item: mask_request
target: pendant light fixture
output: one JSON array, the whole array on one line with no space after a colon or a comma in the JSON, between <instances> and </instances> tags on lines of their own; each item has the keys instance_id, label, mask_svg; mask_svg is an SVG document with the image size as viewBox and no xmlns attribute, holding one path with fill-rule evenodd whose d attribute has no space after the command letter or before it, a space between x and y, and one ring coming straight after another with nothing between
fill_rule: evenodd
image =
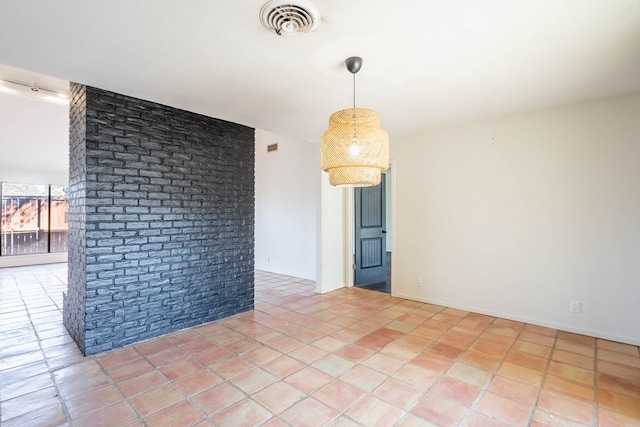
<instances>
[{"instance_id":1,"label":"pendant light fixture","mask_svg":"<svg viewBox=\"0 0 640 427\"><path fill-rule=\"evenodd\" d=\"M362 65L362 57L350 57L345 60L346 67L353 75L353 108L338 111L332 114L329 119L329 128L323 134L321 140L321 170L328 172L330 184L335 186L356 187L376 186L381 182L381 173L388 168L389 158L389 140L387 132L381 128L379 115L373 110L355 107L355 75L360 69Z\"/></svg>"}]
</instances>

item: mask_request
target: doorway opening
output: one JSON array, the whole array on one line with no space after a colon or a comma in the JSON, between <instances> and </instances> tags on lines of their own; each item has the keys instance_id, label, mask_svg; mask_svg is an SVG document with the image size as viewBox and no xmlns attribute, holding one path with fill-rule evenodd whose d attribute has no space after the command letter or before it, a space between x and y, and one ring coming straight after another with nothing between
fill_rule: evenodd
<instances>
[{"instance_id":1,"label":"doorway opening","mask_svg":"<svg viewBox=\"0 0 640 427\"><path fill-rule=\"evenodd\" d=\"M391 172L389 168L382 176L381 182L377 187L354 188L354 261L353 265L354 273L353 282L355 286L365 289L388 293L391 294L391 260L392 256L391 247Z\"/></svg>"}]
</instances>

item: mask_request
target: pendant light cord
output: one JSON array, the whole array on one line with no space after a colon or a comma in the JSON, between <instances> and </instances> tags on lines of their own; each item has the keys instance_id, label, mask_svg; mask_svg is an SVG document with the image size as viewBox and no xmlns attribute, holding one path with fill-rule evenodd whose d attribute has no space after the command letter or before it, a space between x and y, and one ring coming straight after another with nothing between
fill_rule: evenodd
<instances>
[{"instance_id":1,"label":"pendant light cord","mask_svg":"<svg viewBox=\"0 0 640 427\"><path fill-rule=\"evenodd\" d=\"M354 72L353 75L353 108L355 112L356 100L356 77Z\"/></svg>"}]
</instances>

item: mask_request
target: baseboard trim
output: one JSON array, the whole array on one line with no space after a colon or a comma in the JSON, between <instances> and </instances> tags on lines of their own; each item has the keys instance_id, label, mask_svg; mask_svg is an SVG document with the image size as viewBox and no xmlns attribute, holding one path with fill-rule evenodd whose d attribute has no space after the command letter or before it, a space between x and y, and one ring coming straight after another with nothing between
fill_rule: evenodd
<instances>
[{"instance_id":1,"label":"baseboard trim","mask_svg":"<svg viewBox=\"0 0 640 427\"><path fill-rule=\"evenodd\" d=\"M420 298L400 293L393 293L392 296L406 299L452 308L490 316L527 323L535 325L559 330L608 340L638 346L640 346L640 338L628 337L595 330L585 329L559 323L549 322L543 320L530 318L513 314L481 309L442 301Z\"/></svg>"}]
</instances>

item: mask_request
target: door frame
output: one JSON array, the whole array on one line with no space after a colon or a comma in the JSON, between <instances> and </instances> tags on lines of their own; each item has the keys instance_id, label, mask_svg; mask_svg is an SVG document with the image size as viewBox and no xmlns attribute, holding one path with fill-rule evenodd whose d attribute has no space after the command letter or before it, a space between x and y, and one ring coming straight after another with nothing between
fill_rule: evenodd
<instances>
[{"instance_id":1,"label":"door frame","mask_svg":"<svg viewBox=\"0 0 640 427\"><path fill-rule=\"evenodd\" d=\"M345 249L344 270L344 283L349 287L354 287L354 272L353 268L355 252L355 219L354 188L346 188L344 194L345 228L344 245ZM391 159L389 163L390 168L391 180L390 197L391 195L391 231L391 262L391 279L391 295L394 296L394 286L396 274L396 265L397 257L394 255L396 251L396 201L397 163L395 159Z\"/></svg>"}]
</instances>

